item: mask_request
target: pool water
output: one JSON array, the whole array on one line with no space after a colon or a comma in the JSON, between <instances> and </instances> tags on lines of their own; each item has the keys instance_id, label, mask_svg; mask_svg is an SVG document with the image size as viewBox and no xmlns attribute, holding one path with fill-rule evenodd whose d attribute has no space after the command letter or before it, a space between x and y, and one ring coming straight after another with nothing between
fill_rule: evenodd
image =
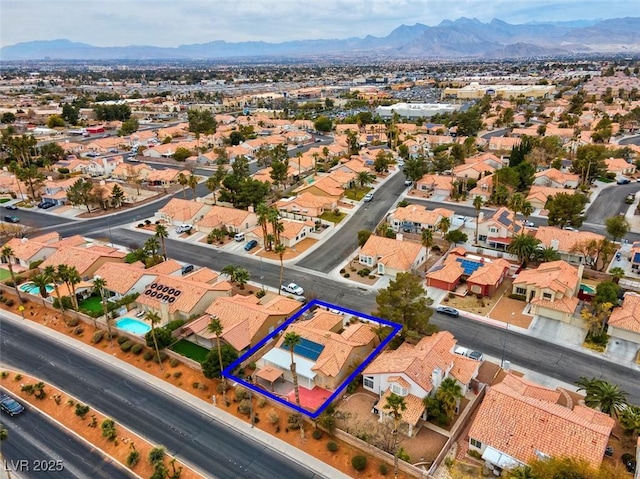
<instances>
[{"instance_id":1,"label":"pool water","mask_svg":"<svg viewBox=\"0 0 640 479\"><path fill-rule=\"evenodd\" d=\"M36 295L40 294L40 292L39 287L32 282L27 282L19 286L19 289L24 292ZM45 287L47 293L51 293L55 289L53 285L48 283Z\"/></svg>"},{"instance_id":2,"label":"pool water","mask_svg":"<svg viewBox=\"0 0 640 479\"><path fill-rule=\"evenodd\" d=\"M136 335L143 335L150 331L151 327L146 323L133 318L124 317L115 322L116 327L123 330Z\"/></svg>"},{"instance_id":3,"label":"pool water","mask_svg":"<svg viewBox=\"0 0 640 479\"><path fill-rule=\"evenodd\" d=\"M596 293L596 289L587 284L581 283L580 288L581 291L588 294L594 294Z\"/></svg>"}]
</instances>

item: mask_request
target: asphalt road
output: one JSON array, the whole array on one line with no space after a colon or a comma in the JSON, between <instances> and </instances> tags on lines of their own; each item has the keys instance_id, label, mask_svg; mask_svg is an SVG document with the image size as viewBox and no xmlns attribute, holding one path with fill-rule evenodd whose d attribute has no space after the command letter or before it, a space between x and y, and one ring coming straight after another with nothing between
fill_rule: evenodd
<instances>
[{"instance_id":1,"label":"asphalt road","mask_svg":"<svg viewBox=\"0 0 640 479\"><path fill-rule=\"evenodd\" d=\"M603 225L606 218L622 213L626 213L629 207L624 201L627 195L640 191L640 183L630 183L626 185L616 185L602 189L595 201L587 210L587 217L586 221L590 223Z\"/></svg>"},{"instance_id":2,"label":"asphalt road","mask_svg":"<svg viewBox=\"0 0 640 479\"><path fill-rule=\"evenodd\" d=\"M115 464L97 450L61 428L47 416L27 405L23 413L14 417L3 414L0 418L9 435L8 439L2 443L2 452L5 462L0 467L9 471L15 477L34 479L53 479L57 478L74 479L98 478L107 479L129 479L135 477L123 467Z\"/></svg>"},{"instance_id":3,"label":"asphalt road","mask_svg":"<svg viewBox=\"0 0 640 479\"><path fill-rule=\"evenodd\" d=\"M636 145L640 145L640 135L638 135L631 137L622 139L617 143L620 145L627 145L631 144Z\"/></svg>"},{"instance_id":4,"label":"asphalt road","mask_svg":"<svg viewBox=\"0 0 640 479\"><path fill-rule=\"evenodd\" d=\"M160 387L153 387L142 381L126 374L112 365L98 361L47 337L38 335L27 328L0 315L0 328L2 340L2 361L9 367L19 368L28 374L34 375L77 397L81 401L87 403L156 444L162 444L168 452L203 472L205 476L219 479L259 477L263 479L299 479L320 477L315 473L251 438L204 414L167 393Z\"/></svg>"},{"instance_id":5,"label":"asphalt road","mask_svg":"<svg viewBox=\"0 0 640 479\"><path fill-rule=\"evenodd\" d=\"M328 241L323 242L318 248L297 263L298 266L321 272L327 273L346 260L355 250L358 246L357 232L361 230L374 230L377 225L385 216L390 207L396 203L401 192L407 188L404 184L405 176L399 173L394 175L378 188L374 190L374 199L370 202L366 203L353 215L347 221L335 235Z\"/></svg>"}]
</instances>

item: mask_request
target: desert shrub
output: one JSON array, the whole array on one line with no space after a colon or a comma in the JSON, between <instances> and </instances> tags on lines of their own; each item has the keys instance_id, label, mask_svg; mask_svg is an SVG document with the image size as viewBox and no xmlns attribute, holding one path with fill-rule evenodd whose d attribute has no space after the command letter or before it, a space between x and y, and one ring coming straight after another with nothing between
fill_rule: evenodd
<instances>
[{"instance_id":1,"label":"desert shrub","mask_svg":"<svg viewBox=\"0 0 640 479\"><path fill-rule=\"evenodd\" d=\"M334 416L327 412L321 414L318 419L318 423L324 428L331 433L333 433L335 429L336 425L336 420Z\"/></svg>"},{"instance_id":2,"label":"desert shrub","mask_svg":"<svg viewBox=\"0 0 640 479\"><path fill-rule=\"evenodd\" d=\"M94 343L98 343L103 339L104 335L104 331L100 330L96 330L92 336L91 342Z\"/></svg>"},{"instance_id":3,"label":"desert shrub","mask_svg":"<svg viewBox=\"0 0 640 479\"><path fill-rule=\"evenodd\" d=\"M270 413L268 420L271 424L278 424L280 419L278 413L274 412Z\"/></svg>"},{"instance_id":4,"label":"desert shrub","mask_svg":"<svg viewBox=\"0 0 640 479\"><path fill-rule=\"evenodd\" d=\"M224 385L223 383L219 383L216 388L217 393L222 394L226 392L229 388L228 383L227 385L225 381Z\"/></svg>"},{"instance_id":5,"label":"desert shrub","mask_svg":"<svg viewBox=\"0 0 640 479\"><path fill-rule=\"evenodd\" d=\"M151 360L154 356L155 355L153 351L148 350L144 352L143 357L144 360L147 361Z\"/></svg>"},{"instance_id":6,"label":"desert shrub","mask_svg":"<svg viewBox=\"0 0 640 479\"><path fill-rule=\"evenodd\" d=\"M135 343L131 348L131 352L136 355L139 355L143 350L143 345L138 343Z\"/></svg>"},{"instance_id":7,"label":"desert shrub","mask_svg":"<svg viewBox=\"0 0 640 479\"><path fill-rule=\"evenodd\" d=\"M120 345L120 347L123 352L127 352L130 351L134 344L132 341L126 341Z\"/></svg>"},{"instance_id":8,"label":"desert shrub","mask_svg":"<svg viewBox=\"0 0 640 479\"><path fill-rule=\"evenodd\" d=\"M301 428L303 424L303 421L301 415L297 413L293 413L288 416L287 420L288 428L292 430L296 430Z\"/></svg>"},{"instance_id":9,"label":"desert shrub","mask_svg":"<svg viewBox=\"0 0 640 479\"><path fill-rule=\"evenodd\" d=\"M351 461L352 465L357 471L361 471L365 469L367 464L367 459L365 456L361 455L357 455L353 457Z\"/></svg>"},{"instance_id":10,"label":"desert shrub","mask_svg":"<svg viewBox=\"0 0 640 479\"><path fill-rule=\"evenodd\" d=\"M345 268L341 268L343 269L340 269L339 273L342 274L344 274L346 272Z\"/></svg>"},{"instance_id":11,"label":"desert shrub","mask_svg":"<svg viewBox=\"0 0 640 479\"><path fill-rule=\"evenodd\" d=\"M527 296L513 293L508 295L509 298L521 301L526 301L526 297Z\"/></svg>"},{"instance_id":12,"label":"desert shrub","mask_svg":"<svg viewBox=\"0 0 640 479\"><path fill-rule=\"evenodd\" d=\"M170 361L170 366L173 367L177 367L179 364L179 360L175 358L172 358Z\"/></svg>"},{"instance_id":13,"label":"desert shrub","mask_svg":"<svg viewBox=\"0 0 640 479\"><path fill-rule=\"evenodd\" d=\"M29 265L29 269L34 269L38 267L44 260L38 260L31 262Z\"/></svg>"},{"instance_id":14,"label":"desert shrub","mask_svg":"<svg viewBox=\"0 0 640 479\"><path fill-rule=\"evenodd\" d=\"M634 457L632 454L628 453L624 453L621 457L621 461L626 464L629 461L634 459Z\"/></svg>"},{"instance_id":15,"label":"desert shrub","mask_svg":"<svg viewBox=\"0 0 640 479\"><path fill-rule=\"evenodd\" d=\"M193 381L192 386L194 389L199 389L200 383L198 382L194 382Z\"/></svg>"},{"instance_id":16,"label":"desert shrub","mask_svg":"<svg viewBox=\"0 0 640 479\"><path fill-rule=\"evenodd\" d=\"M322 431L318 429L314 429L312 435L314 439L319 440L321 439L323 435Z\"/></svg>"},{"instance_id":17,"label":"desert shrub","mask_svg":"<svg viewBox=\"0 0 640 479\"><path fill-rule=\"evenodd\" d=\"M75 406L75 414L83 419L85 419L90 409L90 407L86 405L84 405L80 403L76 403Z\"/></svg>"},{"instance_id":18,"label":"desert shrub","mask_svg":"<svg viewBox=\"0 0 640 479\"><path fill-rule=\"evenodd\" d=\"M247 415L249 415L251 410L251 403L249 399L245 399L240 402L240 403L238 407L238 411L242 414Z\"/></svg>"},{"instance_id":19,"label":"desert shrub","mask_svg":"<svg viewBox=\"0 0 640 479\"><path fill-rule=\"evenodd\" d=\"M168 357L168 356L164 351L160 351L159 356L159 358L158 359L158 354L153 354L153 361L157 363L162 362L164 362Z\"/></svg>"},{"instance_id":20,"label":"desert shrub","mask_svg":"<svg viewBox=\"0 0 640 479\"><path fill-rule=\"evenodd\" d=\"M346 273L342 276L345 278L349 278L350 277L350 273Z\"/></svg>"},{"instance_id":21,"label":"desert shrub","mask_svg":"<svg viewBox=\"0 0 640 479\"><path fill-rule=\"evenodd\" d=\"M336 442L334 441L329 441L327 444L327 449L331 452L335 452L338 450L338 446Z\"/></svg>"},{"instance_id":22,"label":"desert shrub","mask_svg":"<svg viewBox=\"0 0 640 479\"><path fill-rule=\"evenodd\" d=\"M386 475L388 472L388 468L387 464L383 463L381 463L379 467L379 472L382 476L386 476Z\"/></svg>"},{"instance_id":23,"label":"desert shrub","mask_svg":"<svg viewBox=\"0 0 640 479\"><path fill-rule=\"evenodd\" d=\"M164 447L160 446L159 446L152 448L149 452L148 458L150 463L153 465L155 465L159 463L162 463L165 457L166 453Z\"/></svg>"},{"instance_id":24,"label":"desert shrub","mask_svg":"<svg viewBox=\"0 0 640 479\"><path fill-rule=\"evenodd\" d=\"M249 390L245 388L240 386L236 388L235 393L235 400L236 402L240 402L244 400L249 398Z\"/></svg>"},{"instance_id":25,"label":"desert shrub","mask_svg":"<svg viewBox=\"0 0 640 479\"><path fill-rule=\"evenodd\" d=\"M181 377L182 376L182 372L178 371L177 371L173 373L173 377L176 378L176 379Z\"/></svg>"},{"instance_id":26,"label":"desert shrub","mask_svg":"<svg viewBox=\"0 0 640 479\"><path fill-rule=\"evenodd\" d=\"M438 245L434 245L431 247L431 251L435 252L437 253L441 251L441 247Z\"/></svg>"},{"instance_id":27,"label":"desert shrub","mask_svg":"<svg viewBox=\"0 0 640 479\"><path fill-rule=\"evenodd\" d=\"M148 219L147 218L144 222L147 226L151 224L151 221Z\"/></svg>"},{"instance_id":28,"label":"desert shrub","mask_svg":"<svg viewBox=\"0 0 640 479\"><path fill-rule=\"evenodd\" d=\"M0 378L5 379L9 375L8 371L2 371L0 374Z\"/></svg>"},{"instance_id":29,"label":"desert shrub","mask_svg":"<svg viewBox=\"0 0 640 479\"><path fill-rule=\"evenodd\" d=\"M115 424L112 419L106 418L108 419L104 419L101 425L102 436L106 438L109 441L114 441L117 436L117 432Z\"/></svg>"},{"instance_id":30,"label":"desert shrub","mask_svg":"<svg viewBox=\"0 0 640 479\"><path fill-rule=\"evenodd\" d=\"M398 458L406 462L411 462L410 455L401 447L398 452Z\"/></svg>"},{"instance_id":31,"label":"desert shrub","mask_svg":"<svg viewBox=\"0 0 640 479\"><path fill-rule=\"evenodd\" d=\"M14 381L17 381L21 380L23 376L21 375L23 374L16 374L14 379L16 380Z\"/></svg>"},{"instance_id":32,"label":"desert shrub","mask_svg":"<svg viewBox=\"0 0 640 479\"><path fill-rule=\"evenodd\" d=\"M126 459L126 463L128 467L133 468L139 461L140 457L140 453L136 450L131 450L133 451L130 451Z\"/></svg>"},{"instance_id":33,"label":"desert shrub","mask_svg":"<svg viewBox=\"0 0 640 479\"><path fill-rule=\"evenodd\" d=\"M263 298L266 294L266 290L262 289L255 291L255 296L258 298Z\"/></svg>"},{"instance_id":34,"label":"desert shrub","mask_svg":"<svg viewBox=\"0 0 640 479\"><path fill-rule=\"evenodd\" d=\"M81 335L83 332L84 331L82 326L76 326L73 330L73 334L77 335Z\"/></svg>"},{"instance_id":35,"label":"desert shrub","mask_svg":"<svg viewBox=\"0 0 640 479\"><path fill-rule=\"evenodd\" d=\"M5 303L8 307L12 307L15 303L16 302L12 299L8 298Z\"/></svg>"},{"instance_id":36,"label":"desert shrub","mask_svg":"<svg viewBox=\"0 0 640 479\"><path fill-rule=\"evenodd\" d=\"M372 271L368 268L362 268L356 273L360 276L363 277L368 276L371 272Z\"/></svg>"},{"instance_id":37,"label":"desert shrub","mask_svg":"<svg viewBox=\"0 0 640 479\"><path fill-rule=\"evenodd\" d=\"M167 323L164 327L166 329L172 332L178 329L184 325L185 324L185 320L180 319L176 319Z\"/></svg>"},{"instance_id":38,"label":"desert shrub","mask_svg":"<svg viewBox=\"0 0 640 479\"><path fill-rule=\"evenodd\" d=\"M267 402L265 398L261 396L260 396L257 401L257 403L258 407L263 408L266 406Z\"/></svg>"},{"instance_id":39,"label":"desert shrub","mask_svg":"<svg viewBox=\"0 0 640 479\"><path fill-rule=\"evenodd\" d=\"M117 338L117 342L120 346L121 345L129 340L128 339L128 338L124 336L121 336Z\"/></svg>"},{"instance_id":40,"label":"desert shrub","mask_svg":"<svg viewBox=\"0 0 640 479\"><path fill-rule=\"evenodd\" d=\"M67 325L70 327L74 327L79 325L79 319L75 317L72 317L67 321Z\"/></svg>"}]
</instances>

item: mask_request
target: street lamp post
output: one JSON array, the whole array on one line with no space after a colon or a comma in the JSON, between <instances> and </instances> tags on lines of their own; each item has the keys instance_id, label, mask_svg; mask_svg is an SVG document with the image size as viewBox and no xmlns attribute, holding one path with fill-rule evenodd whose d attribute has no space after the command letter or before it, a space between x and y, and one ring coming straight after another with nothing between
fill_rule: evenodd
<instances>
[{"instance_id":1,"label":"street lamp post","mask_svg":"<svg viewBox=\"0 0 640 479\"><path fill-rule=\"evenodd\" d=\"M504 367L507 338L508 331L510 323L511 322L507 321L503 340L503 344L501 360L501 368L503 368ZM515 314L515 312L511 312L511 321L513 321Z\"/></svg>"}]
</instances>

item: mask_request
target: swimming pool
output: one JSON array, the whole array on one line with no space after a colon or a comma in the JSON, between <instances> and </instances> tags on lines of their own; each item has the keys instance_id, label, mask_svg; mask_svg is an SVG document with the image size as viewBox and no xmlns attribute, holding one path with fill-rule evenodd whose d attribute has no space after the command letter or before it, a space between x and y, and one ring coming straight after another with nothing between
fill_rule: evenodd
<instances>
[{"instance_id":1,"label":"swimming pool","mask_svg":"<svg viewBox=\"0 0 640 479\"><path fill-rule=\"evenodd\" d=\"M151 327L146 323L142 321L132 318L124 317L115 322L116 327L123 330L133 334L139 335L143 335L150 331Z\"/></svg>"},{"instance_id":2,"label":"swimming pool","mask_svg":"<svg viewBox=\"0 0 640 479\"><path fill-rule=\"evenodd\" d=\"M594 294L596 293L596 289L589 285L582 283L580 285L580 290L588 294Z\"/></svg>"},{"instance_id":3,"label":"swimming pool","mask_svg":"<svg viewBox=\"0 0 640 479\"><path fill-rule=\"evenodd\" d=\"M19 286L19 289L24 292L36 295L40 294L40 292L39 287L32 282L27 282ZM51 284L47 284L45 287L47 293L52 293L50 292L54 291L54 286Z\"/></svg>"}]
</instances>

